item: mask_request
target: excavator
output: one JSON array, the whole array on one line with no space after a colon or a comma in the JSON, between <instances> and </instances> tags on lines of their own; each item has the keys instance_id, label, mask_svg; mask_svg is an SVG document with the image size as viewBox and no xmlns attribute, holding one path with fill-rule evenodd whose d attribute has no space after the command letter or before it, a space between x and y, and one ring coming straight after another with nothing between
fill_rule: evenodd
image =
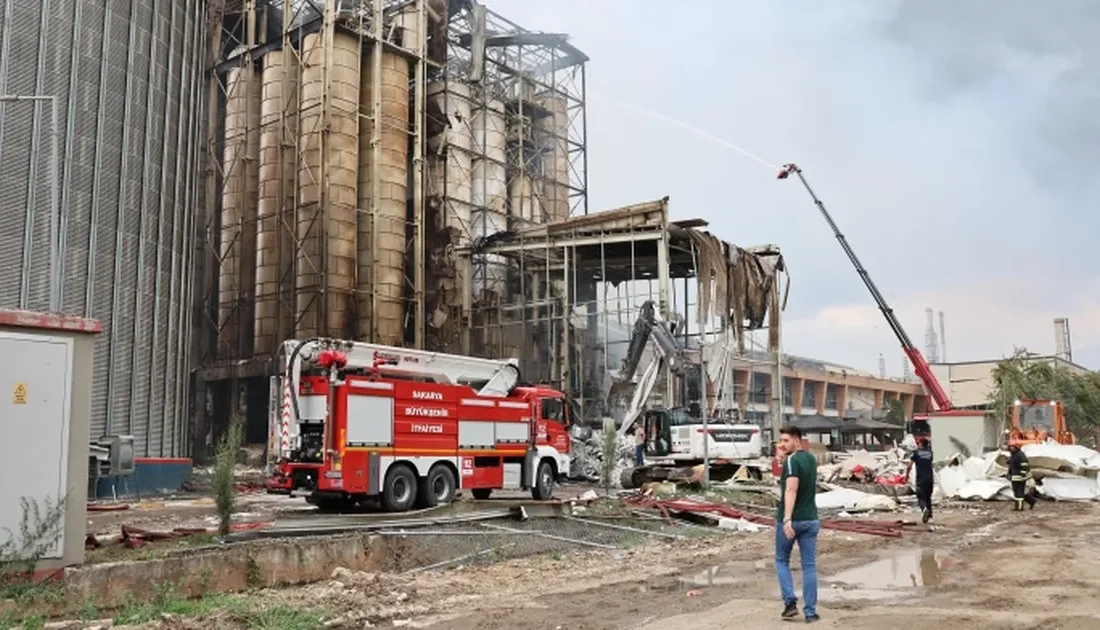
<instances>
[{"instance_id":1,"label":"excavator","mask_svg":"<svg viewBox=\"0 0 1100 630\"><path fill-rule=\"evenodd\" d=\"M620 480L624 488L639 487L650 481L681 481L696 478L700 466L709 459L709 473L711 481L722 481L731 478L743 468L748 475L759 479L763 466L759 460L762 454L762 444L759 427L751 424L732 424L723 418L704 423L702 415L706 412L695 404L684 407L646 407L663 366L667 366L670 373L680 378L685 376L686 357L668 324L659 314L652 300L643 304L633 329L626 356L619 371L613 377L612 392L631 394L631 399L618 430L620 438L629 435L637 422L641 422L646 436L646 465L624 470ZM652 338L654 355L635 384L633 380L645 349Z\"/></svg>"},{"instance_id":2,"label":"excavator","mask_svg":"<svg viewBox=\"0 0 1100 630\"><path fill-rule=\"evenodd\" d=\"M1015 400L1010 410L1011 428L1006 431L1007 443L1017 445L1036 444L1052 441L1065 445L1076 444L1075 436L1068 428L1063 404L1056 400L1023 398Z\"/></svg>"}]
</instances>

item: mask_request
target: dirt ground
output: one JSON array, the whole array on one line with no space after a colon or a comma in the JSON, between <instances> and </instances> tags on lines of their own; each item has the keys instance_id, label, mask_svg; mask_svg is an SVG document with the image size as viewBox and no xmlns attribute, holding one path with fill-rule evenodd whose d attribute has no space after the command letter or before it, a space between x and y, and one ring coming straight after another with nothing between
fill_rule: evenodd
<instances>
[{"instance_id":1,"label":"dirt ground","mask_svg":"<svg viewBox=\"0 0 1100 630\"><path fill-rule=\"evenodd\" d=\"M361 573L336 568L331 580L316 584L250 593L250 602L323 608L329 628L404 627L475 630L521 627L581 630L636 628L668 630L723 627L783 628L774 573L772 532L725 532L702 536L695 530L678 530L688 536L676 542L651 537L619 550L571 551L515 559L493 558L486 564L437 571ZM918 619L925 623L962 622L975 629L1041 628L1045 630L1100 628L1100 600L1092 595L1100 585L1100 553L1092 540L1100 534L1100 505L1041 502L1034 512L1013 513L1008 502L957 504L937 511L937 532L908 527L902 540L824 530L819 541L820 627L867 629L888 628ZM89 514L90 531L108 533L126 522L154 530L209 522L211 507L202 500L145 505L123 512ZM247 520L271 520L279 513L309 509L297 501L261 495L241 498ZM911 508L894 516L876 515L869 518L917 518Z\"/></svg>"},{"instance_id":2,"label":"dirt ground","mask_svg":"<svg viewBox=\"0 0 1100 630\"><path fill-rule=\"evenodd\" d=\"M771 531L652 543L619 552L587 552L504 561L492 565L406 575L356 573L338 570L333 581L259 595L283 601L311 601L343 613L329 623L334 627L395 626L466 630L522 627L581 630L634 628L669 630L723 627L783 628L774 571ZM938 532L929 533L915 527L899 540L826 530L821 536L819 559L821 628L885 629L918 619L925 623L964 622L973 629L1041 628L1046 630L1100 627L1100 601L1092 595L1100 585L1100 567L1092 538L1100 533L1100 508L1091 504L1041 504L1033 513L1015 514L1008 503L990 503L940 511Z\"/></svg>"}]
</instances>

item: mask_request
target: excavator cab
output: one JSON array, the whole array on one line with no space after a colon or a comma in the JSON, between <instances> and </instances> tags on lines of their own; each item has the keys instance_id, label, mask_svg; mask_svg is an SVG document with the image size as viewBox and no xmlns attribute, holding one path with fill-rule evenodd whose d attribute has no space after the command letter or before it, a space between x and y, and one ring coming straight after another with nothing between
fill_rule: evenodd
<instances>
[{"instance_id":1,"label":"excavator cab","mask_svg":"<svg viewBox=\"0 0 1100 630\"><path fill-rule=\"evenodd\" d=\"M671 452L673 417L677 411L686 415L683 409L671 409L654 408L644 411L643 422L646 438L646 454L659 457L668 456Z\"/></svg>"},{"instance_id":2,"label":"excavator cab","mask_svg":"<svg viewBox=\"0 0 1100 630\"><path fill-rule=\"evenodd\" d=\"M1069 431L1065 418L1064 407L1060 401L1041 399L1019 399L1013 402L1011 410L1011 427L1007 432L1008 441L1019 445L1041 443L1051 439L1060 444L1072 445L1076 443L1074 434Z\"/></svg>"}]
</instances>

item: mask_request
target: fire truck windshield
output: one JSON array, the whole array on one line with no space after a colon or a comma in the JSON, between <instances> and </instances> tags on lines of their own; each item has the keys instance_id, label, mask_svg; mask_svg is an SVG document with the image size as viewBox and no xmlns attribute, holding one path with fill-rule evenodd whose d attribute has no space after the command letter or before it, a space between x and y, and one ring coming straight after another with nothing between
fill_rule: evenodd
<instances>
[{"instance_id":1,"label":"fire truck windshield","mask_svg":"<svg viewBox=\"0 0 1100 630\"><path fill-rule=\"evenodd\" d=\"M560 423L564 421L564 400L557 398L546 398L541 400L542 420L552 420Z\"/></svg>"}]
</instances>

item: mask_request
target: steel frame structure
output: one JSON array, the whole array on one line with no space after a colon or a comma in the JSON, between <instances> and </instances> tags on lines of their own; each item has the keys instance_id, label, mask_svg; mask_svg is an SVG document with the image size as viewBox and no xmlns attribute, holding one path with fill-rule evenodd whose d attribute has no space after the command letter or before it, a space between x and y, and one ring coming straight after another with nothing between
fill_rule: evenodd
<instances>
[{"instance_id":1,"label":"steel frame structure","mask_svg":"<svg viewBox=\"0 0 1100 630\"><path fill-rule=\"evenodd\" d=\"M568 42L567 35L530 31L474 2L450 3L460 7L449 16L445 64L430 70L428 80L450 95L453 83L470 89L470 108L487 116L492 101L504 104L506 147L504 190L507 198L505 231L588 213L586 90L585 65L590 58ZM469 353L475 350L470 334L475 302L494 303L519 288L513 282L491 277L488 258L476 249L472 257L446 255L445 250L467 249L477 234L491 234L486 205L469 203L471 218L467 223L457 205L468 203L454 194L459 184L443 177L443 182L428 180L427 196L438 206L438 224L458 226L458 243L443 237L429 244L428 272L433 277L453 277L461 295L456 299L428 295L437 308L447 312L446 325L429 329L428 347L443 351ZM471 171L459 174L472 182L477 161L498 162L488 154L488 124L482 124L482 137L474 137L471 129L472 150L448 142L441 152L460 151L469 153ZM548 129L545 123L555 114L544 105L547 98L557 99L564 106L564 124ZM442 129L457 118L447 104L434 120L429 110L428 128ZM564 152L565 173L548 172L557 152ZM546 211L551 205L560 209L556 214ZM554 198L563 189L567 199ZM428 154L426 159L449 159Z\"/></svg>"},{"instance_id":2,"label":"steel frame structure","mask_svg":"<svg viewBox=\"0 0 1100 630\"><path fill-rule=\"evenodd\" d=\"M474 245L465 256L494 255L507 257L514 268L514 287L505 300L475 306L471 327L475 354L520 358L521 373L527 381L549 383L579 401L581 414L591 422L615 413L607 406L611 372L619 367L615 355L623 354L641 303L652 299L664 320L676 323L675 335L685 346L708 343L735 327L730 317L700 316L700 269L707 269L694 243L706 221L696 220L669 222L668 198L573 218L566 222L524 228L486 244ZM665 405L687 404L687 382L677 387L671 375L665 373L665 387L656 394ZM776 246L766 246L741 250L744 255L774 260L779 268L783 257ZM687 352L702 372L707 368L697 347ZM700 387L699 398L713 403L714 394ZM745 331L767 329L766 324Z\"/></svg>"}]
</instances>

